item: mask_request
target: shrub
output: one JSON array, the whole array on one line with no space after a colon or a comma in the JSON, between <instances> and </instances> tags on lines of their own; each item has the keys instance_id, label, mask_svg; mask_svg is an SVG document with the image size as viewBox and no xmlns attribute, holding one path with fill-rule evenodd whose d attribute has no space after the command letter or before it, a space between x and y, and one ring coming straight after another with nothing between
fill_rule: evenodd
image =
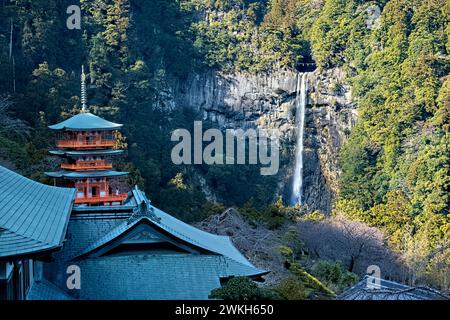
<instances>
[{"instance_id":1,"label":"shrub","mask_svg":"<svg viewBox=\"0 0 450 320\"><path fill-rule=\"evenodd\" d=\"M306 289L304 285L299 279L292 277L289 278L284 280L279 284L279 285L276 290L279 292L282 297L288 300L303 300L307 298L307 293Z\"/></svg>"},{"instance_id":2,"label":"shrub","mask_svg":"<svg viewBox=\"0 0 450 320\"><path fill-rule=\"evenodd\" d=\"M328 286L339 292L355 283L358 279L357 275L348 271L338 262L331 261L327 261L323 260L314 265L312 269L312 273L324 283Z\"/></svg>"},{"instance_id":3,"label":"shrub","mask_svg":"<svg viewBox=\"0 0 450 320\"><path fill-rule=\"evenodd\" d=\"M233 300L278 300L282 298L279 293L273 290L259 287L255 282L250 279L246 277L236 277L230 279L227 283L220 288L214 289L211 293L209 297L214 299Z\"/></svg>"}]
</instances>

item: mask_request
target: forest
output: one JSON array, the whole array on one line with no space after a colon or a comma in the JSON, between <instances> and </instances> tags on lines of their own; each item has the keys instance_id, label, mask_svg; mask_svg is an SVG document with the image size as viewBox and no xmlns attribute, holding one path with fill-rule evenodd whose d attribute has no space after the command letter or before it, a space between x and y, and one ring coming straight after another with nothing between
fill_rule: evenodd
<instances>
[{"instance_id":1,"label":"forest","mask_svg":"<svg viewBox=\"0 0 450 320\"><path fill-rule=\"evenodd\" d=\"M186 81L190 74L214 70L230 74L273 74L281 70L297 70L300 62L315 61L319 72L339 68L346 73L345 84L352 88L352 97L357 104L358 120L338 155L341 172L331 214L380 231L386 236L386 246L399 257L409 271L408 276L411 283L422 283L444 290L450 290L450 154L449 150L450 78L450 2L445 0L185 0L82 0L77 3L67 0L0 0L0 161L29 177L45 183L52 183L43 173L56 164L47 152L54 144L54 136L46 127L80 111L80 71L83 64L88 71L88 102L91 111L112 121L125 124L121 139L127 150L116 166L131 173L126 184L141 186L156 205L187 222L199 222L230 207L237 208L249 224L261 224L270 231L284 230L302 219L313 223L324 219L324 212L308 212L307 208L291 207L273 192L277 183L277 176L261 176L255 166L176 166L170 160L170 134L176 128L191 128L194 120L202 120L202 114L190 108L173 108L166 99L173 84ZM289 263L291 276L298 280L284 282L274 291L268 292L249 283L239 284L263 297L305 298L309 293L305 286L329 296L356 281L355 271L336 262L322 259L302 265L304 243L292 233L293 239L283 238L280 253ZM67 6L78 4L82 13L81 30L66 28ZM367 6L380 8L379 16L371 27L367 27ZM204 183L217 195L217 199L209 199L204 191ZM216 295L233 295L233 287L222 289ZM284 156L282 162L291 161Z\"/></svg>"}]
</instances>

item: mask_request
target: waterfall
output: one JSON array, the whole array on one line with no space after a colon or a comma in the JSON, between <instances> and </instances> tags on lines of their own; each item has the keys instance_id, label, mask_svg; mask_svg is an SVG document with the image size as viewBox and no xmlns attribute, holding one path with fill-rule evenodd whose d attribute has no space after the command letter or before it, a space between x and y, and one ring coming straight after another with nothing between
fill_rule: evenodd
<instances>
[{"instance_id":1,"label":"waterfall","mask_svg":"<svg viewBox=\"0 0 450 320\"><path fill-rule=\"evenodd\" d=\"M295 166L295 170L293 180L292 189L291 204L294 205L298 204L302 204L303 176L303 143L305 115L305 109L307 101L307 73L299 73L298 75L296 91L296 113L297 139L296 149Z\"/></svg>"}]
</instances>

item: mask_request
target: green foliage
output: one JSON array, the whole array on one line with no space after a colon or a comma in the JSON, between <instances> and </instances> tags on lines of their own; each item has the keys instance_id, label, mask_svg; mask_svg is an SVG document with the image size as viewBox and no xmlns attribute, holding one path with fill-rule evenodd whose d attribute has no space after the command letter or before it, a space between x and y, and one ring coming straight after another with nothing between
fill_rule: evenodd
<instances>
[{"instance_id":1,"label":"green foliage","mask_svg":"<svg viewBox=\"0 0 450 320\"><path fill-rule=\"evenodd\" d=\"M191 128L193 121L202 117L193 110L173 109L167 103L171 84L185 79L189 73L210 68L231 72L270 72L282 68L295 69L299 62L314 58L320 69L339 67L348 73L344 83L351 85L353 97L358 106L358 123L352 130L339 155L341 168L339 197L333 207L336 212L384 229L391 245L406 256L411 269L429 279L443 279L439 268L447 259L446 254L433 254L448 242L450 169L449 165L450 63L448 58L450 47L448 18L450 7L447 0L379 0L375 1L345 0L223 0L219 1L199 0L81 0L83 30L68 30L65 25L68 0L16 0L4 2L0 8L0 94L11 95L14 106L1 118L30 126L24 131L0 128L0 156L41 179L36 173L48 169L46 151L54 143L47 126L79 111L79 70L82 63L89 67L88 94L91 111L123 124L128 147L118 166L131 172L127 184L141 184L155 205L188 221L198 220L224 208L219 204L207 201L197 177L201 175L222 204L239 206L246 219L263 223L271 229L279 228L287 222L298 218L318 220L323 217L315 212L301 217L301 208L286 208L280 199L272 204L277 177L262 177L255 166L174 166L170 158L170 134L174 128ZM378 20L369 29L367 7L377 4L382 12ZM340 95L342 83L334 83L333 90ZM297 249L292 244L285 244L295 257ZM14 30L10 57L10 38L11 23ZM417 259L429 259L423 268Z\"/></svg>"},{"instance_id":2,"label":"green foliage","mask_svg":"<svg viewBox=\"0 0 450 320\"><path fill-rule=\"evenodd\" d=\"M195 1L160 0L156 1L103 0L81 1L83 31L69 30L65 27L66 16L65 9L70 2L16 0L0 6L0 71L5 75L0 81L0 93L5 92L13 96L14 106L11 110L11 119L22 119L32 127L32 133L26 148L21 146L24 142L23 138L11 135L18 130L8 130L0 133L2 140L2 155L21 169L31 163L39 167L39 173L48 170L46 152L53 144L54 135L46 127L80 111L79 86L79 75L81 63L88 67L88 98L90 111L114 121L125 124L123 132L128 147L124 158L117 161L117 167L131 173L127 180L128 185L137 184L144 188L153 203L187 221L199 220L224 208L221 204L207 201L199 183L193 176L203 175L211 185L215 196L228 205L243 205L251 196L263 207L272 201L271 191L276 181L274 177L263 179L255 166L223 166L219 168L198 167L190 171L185 167L172 165L170 135L175 128L191 128L193 121L202 117L192 110L171 110L165 103L169 80L183 80L191 72L204 65L202 56L195 47L191 26L196 16ZM256 20L262 21L262 8L250 3L248 9ZM12 54L15 60L13 80L13 61L9 56L9 36L11 20L13 24L13 43ZM183 179L184 188L170 182L180 172L190 177ZM247 181L255 181L254 188L248 188ZM15 78L16 93L12 85Z\"/></svg>"},{"instance_id":3,"label":"green foliage","mask_svg":"<svg viewBox=\"0 0 450 320\"><path fill-rule=\"evenodd\" d=\"M16 142L9 139L0 135L0 159L14 159L14 164L21 168L22 168L28 165L28 156L25 148Z\"/></svg>"},{"instance_id":4,"label":"green foliage","mask_svg":"<svg viewBox=\"0 0 450 320\"><path fill-rule=\"evenodd\" d=\"M177 173L176 176L169 181L169 184L177 189L179 189L183 190L187 189L187 187L183 180L183 174L181 173Z\"/></svg>"},{"instance_id":5,"label":"green foliage","mask_svg":"<svg viewBox=\"0 0 450 320\"><path fill-rule=\"evenodd\" d=\"M302 268L300 264L296 263L292 263L289 269L289 270L292 274L296 276L304 285L317 291L329 298L335 297L335 293L325 285L318 279L307 272Z\"/></svg>"},{"instance_id":6,"label":"green foliage","mask_svg":"<svg viewBox=\"0 0 450 320\"><path fill-rule=\"evenodd\" d=\"M265 219L268 227L270 228L268 229L275 229L281 227L289 216L289 214L291 210L283 205L282 198L280 197L274 204L269 206L268 208L263 211L263 219Z\"/></svg>"},{"instance_id":7,"label":"green foliage","mask_svg":"<svg viewBox=\"0 0 450 320\"><path fill-rule=\"evenodd\" d=\"M278 300L282 298L277 292L273 290L260 287L254 282L247 277L235 277L230 279L227 283L220 288L215 289L211 292L210 297L214 299L233 300L244 300L248 301L257 300Z\"/></svg>"},{"instance_id":8,"label":"green foliage","mask_svg":"<svg viewBox=\"0 0 450 320\"><path fill-rule=\"evenodd\" d=\"M261 216L261 215L260 211L255 208L253 204L253 199L249 199L251 200L246 201L242 207L238 210L242 215L247 220L251 223L255 222L260 220Z\"/></svg>"},{"instance_id":9,"label":"green foliage","mask_svg":"<svg viewBox=\"0 0 450 320\"><path fill-rule=\"evenodd\" d=\"M303 283L303 282L298 279L294 277L289 277L281 282L277 287L276 289L283 298L287 300L304 300L306 299L308 294L304 284Z\"/></svg>"},{"instance_id":10,"label":"green foliage","mask_svg":"<svg viewBox=\"0 0 450 320\"><path fill-rule=\"evenodd\" d=\"M268 8L264 8L264 2L252 1L227 0L212 4L208 1L204 1L203 8L206 6L209 11L207 20L194 23L192 29L196 37L195 42L196 48L205 56L207 65L227 71L237 71L266 72L286 67L294 69L299 61L309 55L309 46L302 35L298 22L296 12L298 3L294 0L274 0L269 2ZM262 22L261 14L264 10L268 10Z\"/></svg>"},{"instance_id":11,"label":"green foliage","mask_svg":"<svg viewBox=\"0 0 450 320\"><path fill-rule=\"evenodd\" d=\"M264 176L260 174L260 166L254 165L217 165L209 166L203 165L198 169L204 176L208 185L212 187L220 195L226 195L222 201L227 201L231 204L242 206L251 198L258 207L260 209L270 204L273 200L273 191L276 187L277 179L278 175L268 176ZM250 181L252 182L250 188L248 182Z\"/></svg>"},{"instance_id":12,"label":"green foliage","mask_svg":"<svg viewBox=\"0 0 450 320\"><path fill-rule=\"evenodd\" d=\"M281 195L276 202L265 207L261 208L255 208L253 205L253 199L251 199L245 203L243 207L239 208L239 212L247 219L251 222L251 221L262 223L270 229L277 229L283 226L286 222L295 220L298 216L300 210L296 207L287 207L283 204L283 200ZM289 235L292 233L288 233Z\"/></svg>"},{"instance_id":13,"label":"green foliage","mask_svg":"<svg viewBox=\"0 0 450 320\"><path fill-rule=\"evenodd\" d=\"M327 261L322 260L315 264L312 269L312 273L325 284L328 288L332 288L336 292L342 292L346 288L352 285L358 281L358 276L355 274L348 271L339 262Z\"/></svg>"},{"instance_id":14,"label":"green foliage","mask_svg":"<svg viewBox=\"0 0 450 320\"><path fill-rule=\"evenodd\" d=\"M335 205L335 213L341 213L383 229L389 237L391 246L408 256L409 245L423 248L422 265L428 265L426 256L445 243L446 236L441 232L430 233L424 218L431 220L438 231L448 224L449 202L449 157L448 148L449 110L448 93L450 64L448 60L448 19L450 8L446 0L429 0L423 1L405 0L377 1L382 11L377 26L371 29L365 26L367 16L365 12L366 4L361 1L326 0L319 18L314 23L311 33L313 53L320 67L324 68L338 66L346 70L358 108L359 121L341 150L340 159L342 170L340 182L340 198ZM411 260L412 270L420 264Z\"/></svg>"},{"instance_id":15,"label":"green foliage","mask_svg":"<svg viewBox=\"0 0 450 320\"><path fill-rule=\"evenodd\" d=\"M173 215L188 222L199 221L205 219L210 215L220 213L224 210L224 206L212 203L205 200L203 193L192 184L184 182L182 175L179 173L169 181L167 187L161 190L160 195L160 206L169 212Z\"/></svg>"},{"instance_id":16,"label":"green foliage","mask_svg":"<svg viewBox=\"0 0 450 320\"><path fill-rule=\"evenodd\" d=\"M293 249L288 246L285 246L283 245L278 248L281 255L290 260L294 259L292 258L294 254Z\"/></svg>"},{"instance_id":17,"label":"green foliage","mask_svg":"<svg viewBox=\"0 0 450 320\"><path fill-rule=\"evenodd\" d=\"M317 210L303 215L298 219L305 221L311 221L316 222L321 221L325 219L325 215L319 211Z\"/></svg>"},{"instance_id":18,"label":"green foliage","mask_svg":"<svg viewBox=\"0 0 450 320\"><path fill-rule=\"evenodd\" d=\"M297 258L299 254L304 253L305 244L300 238L297 230L295 226L291 226L293 227L289 227L285 234L282 236L281 241L284 245L280 248L281 254L288 258L290 258L293 262ZM281 249L284 248L282 251Z\"/></svg>"}]
</instances>

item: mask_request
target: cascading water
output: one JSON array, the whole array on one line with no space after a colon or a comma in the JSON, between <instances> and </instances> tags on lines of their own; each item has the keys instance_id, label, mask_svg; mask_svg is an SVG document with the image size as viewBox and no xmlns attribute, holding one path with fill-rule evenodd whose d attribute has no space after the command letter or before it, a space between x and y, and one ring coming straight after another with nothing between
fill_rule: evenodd
<instances>
[{"instance_id":1,"label":"cascading water","mask_svg":"<svg viewBox=\"0 0 450 320\"><path fill-rule=\"evenodd\" d=\"M298 75L296 93L296 124L298 129L297 134L296 154L295 163L295 170L293 180L292 189L291 204L294 205L298 204L302 204L303 176L303 141L304 131L305 113L305 109L307 101L307 73L299 73Z\"/></svg>"}]
</instances>

